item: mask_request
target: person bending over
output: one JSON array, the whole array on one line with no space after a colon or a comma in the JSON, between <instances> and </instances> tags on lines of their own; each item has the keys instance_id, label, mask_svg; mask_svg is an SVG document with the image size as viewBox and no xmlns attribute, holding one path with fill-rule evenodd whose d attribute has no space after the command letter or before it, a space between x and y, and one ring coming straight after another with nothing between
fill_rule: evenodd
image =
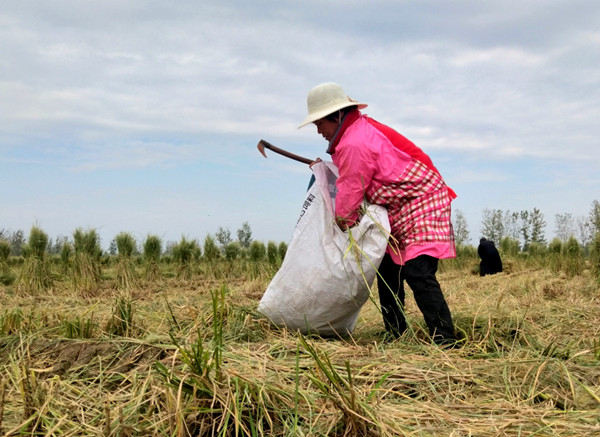
<instances>
[{"instance_id":1,"label":"person bending over","mask_svg":"<svg viewBox=\"0 0 600 437\"><path fill-rule=\"evenodd\" d=\"M387 209L391 227L390 243L379 267L378 284L380 302L386 330L397 338L407 329L404 313L404 281L411 287L417 304L423 315L433 341L438 344L455 344L456 340L451 314L436 276L439 259L456 257L456 252L451 220L451 201L457 196L446 184L428 155L409 140L391 128L361 113L367 105L350 99L339 84L331 82L318 85L309 91L307 99L308 114L298 128L313 123L319 133L328 143L327 152L339 170L335 208L336 219L342 230L350 227L359 220L359 210L364 200L372 204L381 205Z\"/></svg>"},{"instance_id":2,"label":"person bending over","mask_svg":"<svg viewBox=\"0 0 600 437\"><path fill-rule=\"evenodd\" d=\"M481 260L480 265L480 276L490 275L502 272L503 268L500 255L493 241L481 237L478 249L478 254Z\"/></svg>"}]
</instances>

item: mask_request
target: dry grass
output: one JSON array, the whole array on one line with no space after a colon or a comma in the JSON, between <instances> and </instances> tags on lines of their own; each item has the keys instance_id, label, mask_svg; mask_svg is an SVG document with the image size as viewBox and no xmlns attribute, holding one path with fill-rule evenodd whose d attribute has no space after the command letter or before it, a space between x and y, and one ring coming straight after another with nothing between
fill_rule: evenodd
<instances>
[{"instance_id":1,"label":"dry grass","mask_svg":"<svg viewBox=\"0 0 600 437\"><path fill-rule=\"evenodd\" d=\"M199 274L186 281L171 277L123 291L115 281L105 280L94 294L77 292L67 281L56 281L52 290L44 294L22 294L8 286L0 288L0 435L97 436L273 435L465 436L550 435L573 436L600 435L600 307L597 283L586 275L570 277L513 263L509 272L481 278L465 270L447 270L439 275L460 336L466 340L463 348L446 350L430 344L422 318L409 293L406 307L412 330L396 341L388 341L381 333L383 324L375 302L365 304L352 339L305 338L273 327L253 311L270 278L252 273L252 279L225 277L210 280ZM88 326L89 339L78 336L73 326ZM115 326L127 328L117 332Z\"/></svg>"}]
</instances>

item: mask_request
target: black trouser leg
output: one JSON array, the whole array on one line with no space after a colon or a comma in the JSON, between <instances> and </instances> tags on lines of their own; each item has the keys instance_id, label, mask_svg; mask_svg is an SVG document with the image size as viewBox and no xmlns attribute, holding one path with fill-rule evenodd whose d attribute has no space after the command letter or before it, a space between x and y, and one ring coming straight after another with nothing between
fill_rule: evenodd
<instances>
[{"instance_id":1,"label":"black trouser leg","mask_svg":"<svg viewBox=\"0 0 600 437\"><path fill-rule=\"evenodd\" d=\"M441 288L435 276L437 271L438 263L438 259L427 255L422 255L409 261L402 267L400 275L400 281L406 280L413 292L417 304L423 315L431 336L436 343L452 342L456 340L451 314L442 292Z\"/></svg>"},{"instance_id":2,"label":"black trouser leg","mask_svg":"<svg viewBox=\"0 0 600 437\"><path fill-rule=\"evenodd\" d=\"M379 296L385 328L389 332L395 336L400 336L406 328L406 323L404 315L404 289L400 279L400 266L394 263L390 255L386 253L378 269L379 274L377 278Z\"/></svg>"}]
</instances>

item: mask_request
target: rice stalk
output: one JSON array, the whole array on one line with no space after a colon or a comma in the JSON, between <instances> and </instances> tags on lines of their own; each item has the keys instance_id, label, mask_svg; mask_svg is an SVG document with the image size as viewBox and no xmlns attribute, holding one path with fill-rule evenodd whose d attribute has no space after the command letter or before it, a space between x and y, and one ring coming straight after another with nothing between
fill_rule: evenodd
<instances>
[{"instance_id":1,"label":"rice stalk","mask_svg":"<svg viewBox=\"0 0 600 437\"><path fill-rule=\"evenodd\" d=\"M312 372L308 376L317 389L328 399L332 401L342 412L343 418L341 422L344 427L344 432L353 435L369 435L367 430L379 426L375 413L370 405L362 399L360 394L356 390L349 361L345 361L346 377L342 376L332 363L328 354L318 350L314 345L308 342L304 336L300 335L299 339L300 343L313 359L319 372Z\"/></svg>"},{"instance_id":2,"label":"rice stalk","mask_svg":"<svg viewBox=\"0 0 600 437\"><path fill-rule=\"evenodd\" d=\"M220 255L220 251L214 239L211 235L206 235L203 245L204 259L210 263L211 263L219 259Z\"/></svg>"},{"instance_id":3,"label":"rice stalk","mask_svg":"<svg viewBox=\"0 0 600 437\"><path fill-rule=\"evenodd\" d=\"M3 431L4 407L5 407L6 387L5 379L2 377L0 377L0 435Z\"/></svg>"},{"instance_id":4,"label":"rice stalk","mask_svg":"<svg viewBox=\"0 0 600 437\"><path fill-rule=\"evenodd\" d=\"M253 280L261 278L269 271L273 269L265 269L264 262L267 256L267 249L265 245L262 241L253 240L250 245L248 249L248 270L247 274L249 280Z\"/></svg>"},{"instance_id":5,"label":"rice stalk","mask_svg":"<svg viewBox=\"0 0 600 437\"><path fill-rule=\"evenodd\" d=\"M134 312L132 302L130 299L122 297L116 300L112 315L107 324L105 329L109 335L123 337L128 337L132 335L134 330L133 318Z\"/></svg>"},{"instance_id":6,"label":"rice stalk","mask_svg":"<svg viewBox=\"0 0 600 437\"><path fill-rule=\"evenodd\" d=\"M211 290L212 305L213 311L213 361L217 380L221 380L221 371L223 347L223 326L225 323L225 305L224 305L227 289L225 285L223 285L218 292Z\"/></svg>"},{"instance_id":7,"label":"rice stalk","mask_svg":"<svg viewBox=\"0 0 600 437\"><path fill-rule=\"evenodd\" d=\"M17 279L17 288L20 292L37 294L50 289L53 285L50 262L46 250L48 243L48 237L46 233L34 225L31 229L27 245L24 249L25 260Z\"/></svg>"},{"instance_id":8,"label":"rice stalk","mask_svg":"<svg viewBox=\"0 0 600 437\"><path fill-rule=\"evenodd\" d=\"M79 338L84 339L88 339L93 338L96 329L98 325L93 319L93 317L87 318L83 318L77 317L73 320L64 319L63 324L64 334L66 338L74 339Z\"/></svg>"},{"instance_id":9,"label":"rice stalk","mask_svg":"<svg viewBox=\"0 0 600 437\"><path fill-rule=\"evenodd\" d=\"M362 278L369 291L369 300L373 303L382 315L382 310L380 306L375 300L373 291L376 278L381 278L386 287L390 290L402 315L406 318L404 311L404 303L400 301L397 293L390 288L389 284L384 280L379 272L379 265L376 265L373 261L364 251L357 241L351 228L347 230L349 244L344 253L344 259L351 255L360 272ZM377 231L382 233L387 236L389 246L397 248L397 244L393 236L377 221L375 216L369 211L365 209L365 213L375 222ZM415 339L415 330L407 323L405 333ZM365 274L365 270L369 268L376 273L373 279Z\"/></svg>"},{"instance_id":10,"label":"rice stalk","mask_svg":"<svg viewBox=\"0 0 600 437\"><path fill-rule=\"evenodd\" d=\"M72 269L72 275L73 285L76 290L83 292L95 292L99 286L101 272L100 263L101 251L99 238L96 231L92 229L85 231L79 228L73 232L73 241L74 255Z\"/></svg>"},{"instance_id":11,"label":"rice stalk","mask_svg":"<svg viewBox=\"0 0 600 437\"><path fill-rule=\"evenodd\" d=\"M562 256L563 264L563 271L568 275L572 277L581 274L584 268L585 264L583 257L583 252L579 243L575 237L571 236L564 245L563 250L564 252Z\"/></svg>"},{"instance_id":12,"label":"rice stalk","mask_svg":"<svg viewBox=\"0 0 600 437\"><path fill-rule=\"evenodd\" d=\"M281 264L285 258L287 251L288 247L287 243L282 241L282 242L279 243L277 249L277 254L280 261Z\"/></svg>"},{"instance_id":13,"label":"rice stalk","mask_svg":"<svg viewBox=\"0 0 600 437\"><path fill-rule=\"evenodd\" d=\"M176 276L179 279L191 280L192 279L194 262L199 256L200 249L196 240L189 241L183 236L179 243L172 247L173 258L178 265Z\"/></svg>"},{"instance_id":14,"label":"rice stalk","mask_svg":"<svg viewBox=\"0 0 600 437\"><path fill-rule=\"evenodd\" d=\"M71 243L64 241L61 247L60 256L60 269L62 274L66 276L72 268L73 247Z\"/></svg>"},{"instance_id":15,"label":"rice stalk","mask_svg":"<svg viewBox=\"0 0 600 437\"><path fill-rule=\"evenodd\" d=\"M273 241L268 241L267 246L267 258L269 263L272 267L276 268L279 261L278 258L278 252L276 243Z\"/></svg>"},{"instance_id":16,"label":"rice stalk","mask_svg":"<svg viewBox=\"0 0 600 437\"><path fill-rule=\"evenodd\" d=\"M11 245L9 241L0 238L0 272L3 273L9 271L9 265L8 261L10 256L11 249Z\"/></svg>"},{"instance_id":17,"label":"rice stalk","mask_svg":"<svg viewBox=\"0 0 600 437\"><path fill-rule=\"evenodd\" d=\"M224 250L224 254L225 258L229 263L232 269L234 267L235 261L239 258L242 251L242 247L238 241L232 241L225 246Z\"/></svg>"},{"instance_id":18,"label":"rice stalk","mask_svg":"<svg viewBox=\"0 0 600 437\"><path fill-rule=\"evenodd\" d=\"M186 428L191 435L271 435L272 431L282 426L290 416L288 409L291 399L287 391L268 386L262 382L252 380L225 369L221 373L222 377L220 381L210 378L205 368L202 375L196 373L177 376L164 365L157 363L156 368L168 384L178 391L180 402L180 411L176 416L184 418L184 424L180 423L175 426L179 429Z\"/></svg>"},{"instance_id":19,"label":"rice stalk","mask_svg":"<svg viewBox=\"0 0 600 437\"><path fill-rule=\"evenodd\" d=\"M0 335L3 336L13 335L21 331L24 319L23 312L20 308L18 308L11 310L5 310L0 319Z\"/></svg>"},{"instance_id":20,"label":"rice stalk","mask_svg":"<svg viewBox=\"0 0 600 437\"><path fill-rule=\"evenodd\" d=\"M15 273L9 268L3 271L0 271L0 285L4 285L8 286L14 283L17 277Z\"/></svg>"},{"instance_id":21,"label":"rice stalk","mask_svg":"<svg viewBox=\"0 0 600 437\"><path fill-rule=\"evenodd\" d=\"M139 285L138 275L135 269L135 264L133 258L132 258L136 248L136 244L135 240L131 234L124 232L118 234L115 238L118 251L117 264L116 268L117 272L117 282L119 287L124 290L131 290Z\"/></svg>"},{"instance_id":22,"label":"rice stalk","mask_svg":"<svg viewBox=\"0 0 600 437\"><path fill-rule=\"evenodd\" d=\"M277 390L271 393L261 382L257 383L223 368L223 333L224 317L226 313L224 302L227 288L223 286L218 290L211 292L213 310L212 314L213 336L210 350L205 347L200 330L197 332L196 339L189 347L184 347L171 335L172 341L176 346L181 360L189 373L181 377L176 375L162 363L156 363L155 368L168 384L184 394L191 403L185 410L185 424L191 434L199 434L209 429L211 435L225 435L231 432L247 435L266 435L275 426L287 420L288 414L280 409L289 403L289 396ZM277 408L272 405L273 400L277 400Z\"/></svg>"},{"instance_id":23,"label":"rice stalk","mask_svg":"<svg viewBox=\"0 0 600 437\"><path fill-rule=\"evenodd\" d=\"M597 232L591 244L590 259L591 269L592 273L596 279L597 283L600 284L600 232Z\"/></svg>"},{"instance_id":24,"label":"rice stalk","mask_svg":"<svg viewBox=\"0 0 600 437\"><path fill-rule=\"evenodd\" d=\"M111 433L111 413L110 404L107 396L105 400L104 415L104 421L105 419L104 428L104 436L106 437L110 437Z\"/></svg>"},{"instance_id":25,"label":"rice stalk","mask_svg":"<svg viewBox=\"0 0 600 437\"><path fill-rule=\"evenodd\" d=\"M160 276L160 268L159 264L162 251L162 241L157 235L148 235L144 243L143 250L143 254L145 277L146 281L156 281Z\"/></svg>"}]
</instances>

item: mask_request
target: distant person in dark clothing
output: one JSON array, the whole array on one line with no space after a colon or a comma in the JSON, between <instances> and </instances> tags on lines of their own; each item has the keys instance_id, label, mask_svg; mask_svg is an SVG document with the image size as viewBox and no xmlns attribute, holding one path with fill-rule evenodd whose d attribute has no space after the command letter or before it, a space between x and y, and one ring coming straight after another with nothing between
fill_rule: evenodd
<instances>
[{"instance_id":1,"label":"distant person in dark clothing","mask_svg":"<svg viewBox=\"0 0 600 437\"><path fill-rule=\"evenodd\" d=\"M502 272L502 263L500 255L493 241L481 238L478 248L478 254L481 259L480 268L480 276L483 276Z\"/></svg>"}]
</instances>

